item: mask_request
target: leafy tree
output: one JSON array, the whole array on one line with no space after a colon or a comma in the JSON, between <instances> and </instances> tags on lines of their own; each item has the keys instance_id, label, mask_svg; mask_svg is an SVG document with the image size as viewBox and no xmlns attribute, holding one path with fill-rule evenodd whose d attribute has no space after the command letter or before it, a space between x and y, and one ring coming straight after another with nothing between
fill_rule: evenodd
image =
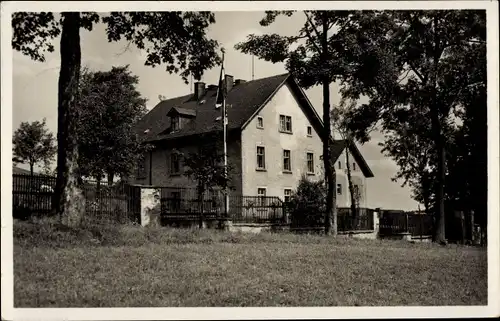
<instances>
[{"instance_id":1,"label":"leafy tree","mask_svg":"<svg viewBox=\"0 0 500 321\"><path fill-rule=\"evenodd\" d=\"M431 200L435 197L431 187L435 177L435 155L433 151L433 145L432 138L429 134L429 124L425 121L425 117L416 112L416 108L412 108L413 113L409 114L407 119L403 122L396 123L392 123L392 129L385 129L385 140L379 144L382 148L382 153L387 156L391 157L399 167L396 177L390 178L394 181L402 181L402 186L409 186L412 191L412 197L417 201L424 205L427 214L431 208Z\"/></svg>"},{"instance_id":2,"label":"leafy tree","mask_svg":"<svg viewBox=\"0 0 500 321\"><path fill-rule=\"evenodd\" d=\"M449 122L445 123L444 131L447 138L447 169L444 196L448 212L463 211L468 219L468 229L472 228L471 214L474 210L475 222L485 228L487 183L486 167L486 146L485 142L486 132L486 94L481 97L475 95L474 108L465 108L468 115L464 113L456 116L463 121L459 124ZM384 142L380 144L385 155L392 157L399 167L398 173L392 180L402 180L404 185L409 185L412 191L412 197L417 201L424 204L426 213L431 213L434 209L436 173L436 161L430 129L425 117L420 110L414 107L411 116L405 122L395 123L392 131L387 134Z\"/></svg>"},{"instance_id":3,"label":"leafy tree","mask_svg":"<svg viewBox=\"0 0 500 321\"><path fill-rule=\"evenodd\" d=\"M338 133L342 139L346 141L346 150L345 154L346 160L346 169L348 181L348 185L351 202L350 209L352 220L352 222L356 222L358 217L358 208L356 204L359 202L359 191L355 190L352 180L351 161L349 155L349 146L355 143L355 134L350 126L352 113L351 112L356 108L357 102L354 100L345 99L343 96L339 106L335 106L331 111L331 115L332 129ZM376 124L369 130L367 128L367 132L373 130ZM356 199L358 195L358 202Z\"/></svg>"},{"instance_id":4,"label":"leafy tree","mask_svg":"<svg viewBox=\"0 0 500 321\"><path fill-rule=\"evenodd\" d=\"M220 131L211 131L201 135L197 139L197 143L194 151L185 153L177 152L183 158L183 163L187 168L184 173L188 177L196 182L198 200L200 208L200 229L202 224L204 209L204 196L207 190L213 191L218 188L225 189L230 183L230 176L231 166L228 165L227 171L228 175L225 174L223 161L225 156L220 152L222 144L221 134Z\"/></svg>"},{"instance_id":5,"label":"leafy tree","mask_svg":"<svg viewBox=\"0 0 500 321\"><path fill-rule=\"evenodd\" d=\"M471 237L471 231L473 224L479 224L483 230L487 229L487 139L486 114L487 110L486 103L486 92L481 90L471 96L473 106L466 108L463 118L463 124L455 131L448 149L448 163L445 190L447 205L449 210L464 212L467 222L468 237Z\"/></svg>"},{"instance_id":6,"label":"leafy tree","mask_svg":"<svg viewBox=\"0 0 500 321\"><path fill-rule=\"evenodd\" d=\"M235 48L243 52L252 54L260 58L274 63L285 62L288 70L297 78L300 85L306 89L321 84L323 91L323 118L324 130L322 134L323 146L323 160L327 190L325 218L325 233L337 235L337 219L335 185L336 181L335 168L332 163L330 150L331 134L330 105L330 85L343 74L339 65L342 61L334 53L333 46L337 41L337 33L335 29L343 29L348 20L348 13L343 11L303 11L306 21L296 36L283 36L276 34L258 35L250 34L245 42L237 44ZM293 15L294 11L266 11L266 16L259 22L263 26L267 26L274 22L277 16L282 15L289 17Z\"/></svg>"},{"instance_id":7,"label":"leafy tree","mask_svg":"<svg viewBox=\"0 0 500 321\"><path fill-rule=\"evenodd\" d=\"M108 179L108 185L112 184L115 175L122 177L131 174L141 155L149 149L133 130L133 126L146 112L146 101L136 89L139 78L130 72L128 66L114 67L109 71L101 72L83 71L81 76L78 111L78 120L80 124L78 128L79 154L78 166L80 175L97 179L98 186L105 174Z\"/></svg>"},{"instance_id":8,"label":"leafy tree","mask_svg":"<svg viewBox=\"0 0 500 321\"><path fill-rule=\"evenodd\" d=\"M190 74L196 79L200 79L204 71L215 66L220 59L216 52L218 42L207 38L206 33L208 26L215 22L214 14L207 12L113 12L105 16L92 12L62 12L58 20L51 12L15 12L12 17L13 36L12 47L36 61L44 62L44 53L54 51L52 40L61 34L60 48L61 62L58 91L58 145L56 199L56 211L66 225L77 224L83 212L82 194L77 185L77 169L78 152L76 135L77 131L78 92L81 66L80 29L92 30L94 23L105 22L108 41L118 41L123 38L140 49L146 50L147 56L145 64L153 67L164 63L169 73L179 73L187 84Z\"/></svg>"},{"instance_id":9,"label":"leafy tree","mask_svg":"<svg viewBox=\"0 0 500 321\"><path fill-rule=\"evenodd\" d=\"M471 82L476 82L482 85L470 86L457 97L463 108L457 115L463 123L457 135L455 149L451 150L449 159L453 161L449 172L449 176L446 186L465 189L459 196L464 200L462 209L467 212L474 211L474 220L485 232L487 228L487 141L487 100L486 77L486 58L482 49L477 52L470 48L470 52L464 52L461 60L468 64L476 64L476 72L471 74ZM465 181L461 185L457 181Z\"/></svg>"},{"instance_id":10,"label":"leafy tree","mask_svg":"<svg viewBox=\"0 0 500 321\"><path fill-rule=\"evenodd\" d=\"M41 121L35 121L31 123L27 122L22 122L19 127L15 132L13 136L13 162L29 164L31 176L34 172L34 166L42 162L46 167L50 164L54 157L56 152L56 147L53 145L55 140L52 133L46 128L46 120L44 119Z\"/></svg>"},{"instance_id":11,"label":"leafy tree","mask_svg":"<svg viewBox=\"0 0 500 321\"><path fill-rule=\"evenodd\" d=\"M485 86L484 70L486 66L486 17L484 11L460 10L441 10L437 11L412 11L354 12L350 14L348 26L337 34L339 41L334 50L339 57L343 57L344 72L342 92L347 98L358 99L362 94L370 99L369 103L363 105L354 112L352 126L360 140L368 140L365 128L380 119L384 128L391 124L406 120L414 107L422 110L421 114L430 126L429 130L436 161L435 195L436 226L433 237L434 241L445 243L445 218L446 136L445 127L453 111L461 110L463 97L476 87Z\"/></svg>"}]
</instances>

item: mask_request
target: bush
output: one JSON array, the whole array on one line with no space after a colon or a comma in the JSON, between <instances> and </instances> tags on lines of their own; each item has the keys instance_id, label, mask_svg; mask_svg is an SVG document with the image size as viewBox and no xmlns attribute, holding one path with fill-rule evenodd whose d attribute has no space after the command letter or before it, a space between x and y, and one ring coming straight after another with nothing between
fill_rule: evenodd
<instances>
[{"instance_id":1,"label":"bush","mask_svg":"<svg viewBox=\"0 0 500 321\"><path fill-rule=\"evenodd\" d=\"M322 181L317 182L309 181L306 177L302 177L296 191L292 195L289 205L291 225L292 228L314 228L323 226L326 203L326 192L325 187Z\"/></svg>"}]
</instances>

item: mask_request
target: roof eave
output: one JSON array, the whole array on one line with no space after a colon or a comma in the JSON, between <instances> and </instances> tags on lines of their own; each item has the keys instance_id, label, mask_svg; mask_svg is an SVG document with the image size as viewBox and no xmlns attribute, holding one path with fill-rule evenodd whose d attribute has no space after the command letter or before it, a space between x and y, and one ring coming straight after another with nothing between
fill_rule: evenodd
<instances>
[{"instance_id":1,"label":"roof eave","mask_svg":"<svg viewBox=\"0 0 500 321\"><path fill-rule=\"evenodd\" d=\"M312 111L315 117L323 129L324 127L323 121L319 116L319 115L307 96L304 91L293 76L291 76L287 78L291 79L292 83L295 85L298 90L300 94L305 100L306 104Z\"/></svg>"},{"instance_id":2,"label":"roof eave","mask_svg":"<svg viewBox=\"0 0 500 321\"><path fill-rule=\"evenodd\" d=\"M351 141L346 144L349 148L349 149L355 158L357 163L358 163L363 173L363 174L366 178L370 178L374 177L374 175L372 171L363 156L358 148L354 142Z\"/></svg>"},{"instance_id":3,"label":"roof eave","mask_svg":"<svg viewBox=\"0 0 500 321\"><path fill-rule=\"evenodd\" d=\"M146 143L152 144L159 143L165 141L172 141L184 139L194 137L213 132L221 131L223 129L215 129L213 130L196 133L189 133L182 135L177 135L173 137L166 136L164 137L159 138L155 137L151 139L147 139L143 142ZM236 127L234 128L229 128L228 131L232 133L237 131L241 128Z\"/></svg>"}]
</instances>

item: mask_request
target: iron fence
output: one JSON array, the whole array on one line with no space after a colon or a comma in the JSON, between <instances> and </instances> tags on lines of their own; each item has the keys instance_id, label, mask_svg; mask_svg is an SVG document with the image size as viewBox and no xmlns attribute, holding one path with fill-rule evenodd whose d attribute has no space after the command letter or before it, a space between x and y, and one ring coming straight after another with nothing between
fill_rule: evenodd
<instances>
[{"instance_id":1,"label":"iron fence","mask_svg":"<svg viewBox=\"0 0 500 321\"><path fill-rule=\"evenodd\" d=\"M357 215L354 217L350 208L337 208L337 223L338 231L346 232L347 231L367 231L374 230L374 221L373 216L374 210L366 208L357 208Z\"/></svg>"},{"instance_id":2,"label":"iron fence","mask_svg":"<svg viewBox=\"0 0 500 321\"><path fill-rule=\"evenodd\" d=\"M228 200L228 212L226 217L224 206L224 193L220 190L216 190L206 191L201 198L196 189L190 188L161 187L161 215L163 221L186 220L199 220L202 215L204 220L217 219L229 219L234 222L245 223L275 223L284 221L285 217L285 213L284 204L279 197L229 195Z\"/></svg>"},{"instance_id":3,"label":"iron fence","mask_svg":"<svg viewBox=\"0 0 500 321\"><path fill-rule=\"evenodd\" d=\"M433 224L433 219L432 215L418 213L399 211L382 211L381 214L379 227L381 235L391 235L403 233L409 233L413 236L427 236L432 234Z\"/></svg>"},{"instance_id":4,"label":"iron fence","mask_svg":"<svg viewBox=\"0 0 500 321\"><path fill-rule=\"evenodd\" d=\"M85 216L82 218L86 221L102 221L122 223L133 221L138 221L140 216L140 188L121 183L109 186L106 183L99 185L91 181L85 181L83 185L79 186L81 188L85 204ZM43 216L54 213L55 206L54 199L56 182L56 178L52 176L40 175L18 174L13 174L13 217L21 219L26 219L33 216Z\"/></svg>"},{"instance_id":5,"label":"iron fence","mask_svg":"<svg viewBox=\"0 0 500 321\"><path fill-rule=\"evenodd\" d=\"M52 208L52 203L56 180L56 178L51 176L22 174L13 174L13 181L12 189L13 197L13 209L15 216L23 217L29 214L28 209L31 213L42 214L46 214L51 212Z\"/></svg>"},{"instance_id":6,"label":"iron fence","mask_svg":"<svg viewBox=\"0 0 500 321\"><path fill-rule=\"evenodd\" d=\"M286 205L279 197L269 196L240 196L231 196L229 199L230 208L229 209L229 216L233 222L260 223L286 223Z\"/></svg>"}]
</instances>

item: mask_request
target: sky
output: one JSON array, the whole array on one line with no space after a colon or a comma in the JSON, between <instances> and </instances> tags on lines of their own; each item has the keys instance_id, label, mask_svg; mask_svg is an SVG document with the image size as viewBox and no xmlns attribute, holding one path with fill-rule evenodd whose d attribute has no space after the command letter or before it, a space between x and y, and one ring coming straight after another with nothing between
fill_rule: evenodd
<instances>
[{"instance_id":1,"label":"sky","mask_svg":"<svg viewBox=\"0 0 500 321\"><path fill-rule=\"evenodd\" d=\"M169 98L189 94L192 87L184 83L180 76L166 72L163 66L154 67L144 66L145 54L132 46L128 47L125 41L109 43L106 37L104 25L99 24L90 32L85 30L81 31L82 66L86 66L93 70L110 70L112 66L129 65L132 72L139 77L138 91L148 100L147 107L151 110L159 101L159 94ZM21 122L46 119L48 128L55 134L57 130L57 91L60 61L59 52L59 38L54 40L55 52L45 55L46 61L42 63L33 61L18 52L13 51L13 132L18 128ZM209 36L217 41L226 49L225 60L225 71L236 79L252 80L252 56L240 53L233 48L235 44L244 40L248 34L277 33L283 35L292 35L303 25L304 15L299 12L290 18L280 17L269 27L260 27L259 20L264 16L264 12L215 12L216 22L209 28ZM410 196L410 189L401 187L401 182L392 182L391 178L395 176L398 168L394 162L382 154L378 145L384 137L379 133L374 132L369 143L358 146L376 177L367 179L367 202L369 207L379 207L387 209L417 209L417 204ZM254 75L255 79L281 74L287 72L283 64L274 64L254 58ZM320 116L322 115L322 94L320 86L305 91ZM217 84L220 69L218 67L207 71L202 79L207 84ZM332 104L339 104L339 87L335 84L331 85Z\"/></svg>"}]
</instances>

